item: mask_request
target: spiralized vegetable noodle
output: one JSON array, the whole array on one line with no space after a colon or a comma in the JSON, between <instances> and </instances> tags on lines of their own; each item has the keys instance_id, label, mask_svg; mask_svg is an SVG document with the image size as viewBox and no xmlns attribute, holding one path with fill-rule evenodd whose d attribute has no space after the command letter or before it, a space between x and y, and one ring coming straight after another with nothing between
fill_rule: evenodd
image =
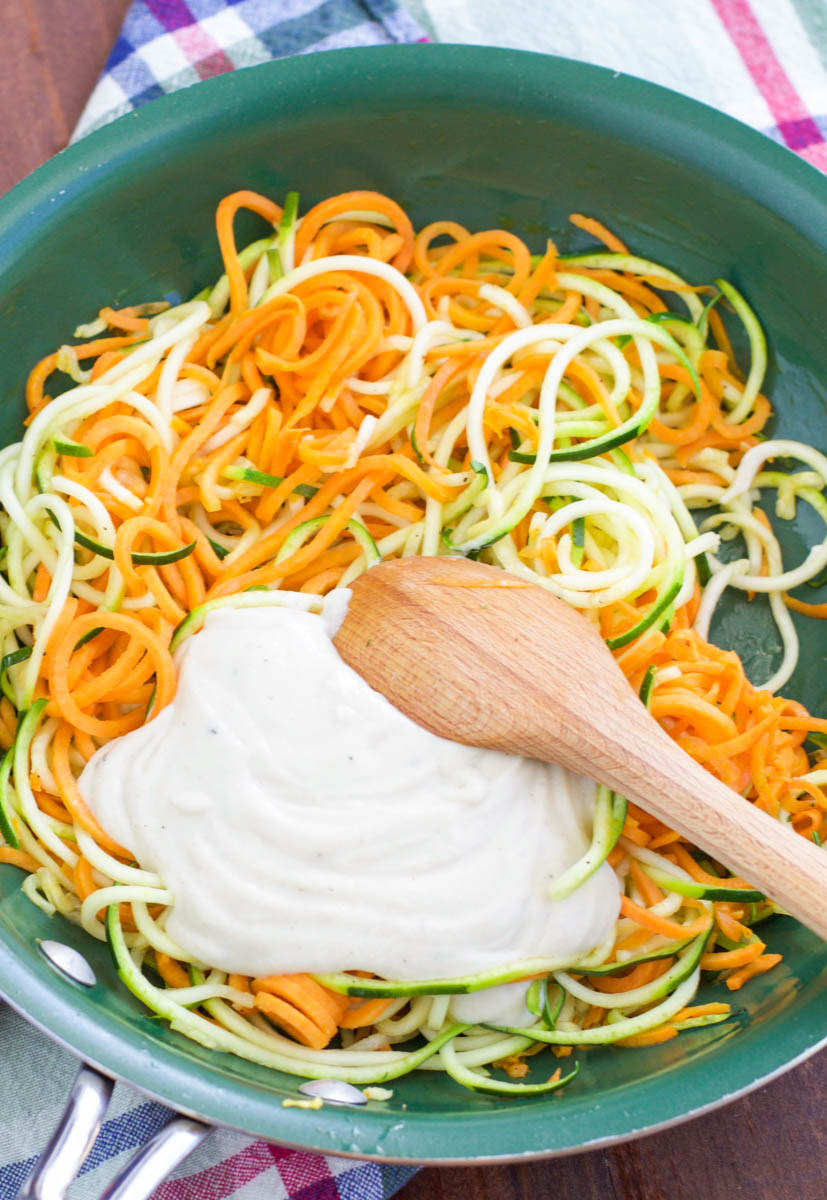
<instances>
[{"instance_id":1,"label":"spiralized vegetable noodle","mask_svg":"<svg viewBox=\"0 0 827 1200\"><path fill-rule=\"evenodd\" d=\"M819 619L827 609L789 592L824 577L827 539L787 564L761 502L769 493L779 519L790 520L802 501L827 523L827 458L805 443L763 439L772 408L761 390L766 363L764 332L746 300L725 279L698 286L633 253L596 220L573 214L573 223L603 245L588 253L561 257L550 240L539 255L505 230L474 232L447 218L417 232L397 202L370 191L331 197L299 217L295 194L281 208L267 197L240 191L220 201L216 222L225 275L188 302L108 309L32 370L25 393L30 414L21 441L0 451L0 601L1 671L0 860L23 868L25 894L48 914L59 912L112 945L123 982L178 1030L196 1040L296 1075L335 1076L360 1084L386 1081L416 1068L440 1069L473 1090L512 1094L552 1091L574 1072L521 1083L536 1050L564 1057L583 1044L648 1045L729 1017L725 996L779 961L757 929L775 906L658 821L604 788L597 789L592 847L553 887L568 895L606 859L622 886L621 916L607 943L570 962L523 961L479 977L396 982L359 975L238 977L191 960L164 928L173 896L100 827L76 784L96 748L152 719L175 695L172 653L214 607L295 604L318 610L322 597L386 557L456 553L478 556L563 598L598 626L632 685L676 742L724 782L811 841L826 837L827 767L806 751L827 734L827 722L777 694L790 679L799 653L789 608ZM707 641L713 613L724 592L767 595L780 640L778 664L770 677L749 681L736 654ZM517 1028L470 1026L450 1019L450 996L523 979L534 1024ZM239 251L232 222L240 208L257 213L267 230ZM704 971L726 984L718 1002L693 1004ZM750 362L737 363L726 328L738 322L747 335ZM510 1079L484 1071L503 1064ZM61 374L68 389L49 394Z\"/></svg>"}]
</instances>

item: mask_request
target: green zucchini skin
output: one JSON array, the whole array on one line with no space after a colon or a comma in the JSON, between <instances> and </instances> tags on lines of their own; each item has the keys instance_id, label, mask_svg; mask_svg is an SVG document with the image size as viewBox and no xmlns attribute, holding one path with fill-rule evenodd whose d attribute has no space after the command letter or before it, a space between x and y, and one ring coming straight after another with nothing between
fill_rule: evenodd
<instances>
[{"instance_id":1,"label":"green zucchini skin","mask_svg":"<svg viewBox=\"0 0 827 1200\"><path fill-rule=\"evenodd\" d=\"M14 756L14 745L6 751L0 766L0 831L6 844L15 849L19 849L20 845L14 822L14 812L9 795L9 782Z\"/></svg>"},{"instance_id":2,"label":"green zucchini skin","mask_svg":"<svg viewBox=\"0 0 827 1200\"><path fill-rule=\"evenodd\" d=\"M651 705L651 696L654 680L655 668L651 665L646 671L639 693L641 701L648 710Z\"/></svg>"},{"instance_id":3,"label":"green zucchini skin","mask_svg":"<svg viewBox=\"0 0 827 1200\"><path fill-rule=\"evenodd\" d=\"M562 962L537 958L503 966L476 975L426 980L400 981L377 979L365 979L345 973L319 974L312 976L322 985L343 995L366 998L377 997L402 997L421 995L461 995L479 991L489 987L524 979L541 974L545 975L563 966ZM575 962L569 962L570 970L579 970Z\"/></svg>"},{"instance_id":4,"label":"green zucchini skin","mask_svg":"<svg viewBox=\"0 0 827 1200\"><path fill-rule=\"evenodd\" d=\"M55 436L53 439L53 445L58 454L69 457L84 458L93 457L94 451L88 446L77 442L67 437Z\"/></svg>"},{"instance_id":5,"label":"green zucchini skin","mask_svg":"<svg viewBox=\"0 0 827 1200\"><path fill-rule=\"evenodd\" d=\"M627 803L625 798L602 785L597 788L592 842L586 853L560 876L552 881L547 890L547 895L551 900L560 901L571 895L597 871L614 848L621 834L626 817Z\"/></svg>"},{"instance_id":6,"label":"green zucchini skin","mask_svg":"<svg viewBox=\"0 0 827 1200\"><path fill-rule=\"evenodd\" d=\"M660 396L656 390L644 402L639 410L615 429L574 445L550 451L547 462L580 461L615 450L645 432L657 412ZM650 335L655 342L669 349L689 374L695 394L700 399L700 383L696 368L681 346L661 323L654 322L654 327L659 332ZM534 464L537 460L537 455L512 449L509 453L509 460L519 463ZM662 314L674 318L673 314Z\"/></svg>"},{"instance_id":7,"label":"green zucchini skin","mask_svg":"<svg viewBox=\"0 0 827 1200\"><path fill-rule=\"evenodd\" d=\"M235 467L231 466L226 468L223 473L227 478L250 483L265 487L276 488L284 481L283 477L270 474L251 467ZM293 490L292 494L301 496L305 498L312 498L319 489L309 484L299 484Z\"/></svg>"},{"instance_id":8,"label":"green zucchini skin","mask_svg":"<svg viewBox=\"0 0 827 1200\"><path fill-rule=\"evenodd\" d=\"M655 1007L631 1017L622 1015L604 1025L585 1029L570 1030L512 1027L490 1024L486 1027L517 1036L526 1036L550 1045L607 1045L657 1028L687 1005L696 992L700 976L699 962L708 938L708 930L691 941L676 965L668 974L673 977L665 984L666 976L654 982L669 991L664 1000L656 985L649 992L651 1000L661 1000Z\"/></svg>"},{"instance_id":9,"label":"green zucchini skin","mask_svg":"<svg viewBox=\"0 0 827 1200\"><path fill-rule=\"evenodd\" d=\"M24 646L3 656L0 660L0 672L5 672L11 667L24 661L31 657L32 650L32 646Z\"/></svg>"},{"instance_id":10,"label":"green zucchini skin","mask_svg":"<svg viewBox=\"0 0 827 1200\"><path fill-rule=\"evenodd\" d=\"M447 1074L456 1082L476 1093L490 1095L511 1097L544 1095L558 1090L573 1080L579 1072L579 1064L575 1063L572 1070L564 1077L557 1078L553 1077L543 1082L533 1083L516 1083L497 1080L463 1066L457 1057L451 1045L443 1049L442 1060Z\"/></svg>"},{"instance_id":11,"label":"green zucchini skin","mask_svg":"<svg viewBox=\"0 0 827 1200\"><path fill-rule=\"evenodd\" d=\"M179 561L189 556L196 548L196 542L193 541L184 546L173 550L157 552L132 552L131 557L133 564L157 566L168 565ZM109 547L76 529L75 534L75 543L109 560L114 562L114 551Z\"/></svg>"},{"instance_id":12,"label":"green zucchini skin","mask_svg":"<svg viewBox=\"0 0 827 1200\"><path fill-rule=\"evenodd\" d=\"M667 874L645 864L643 868L657 885L669 891L691 898L713 901L761 902L767 898L757 889L727 886L723 883L719 886L705 884L693 881L687 881Z\"/></svg>"},{"instance_id":13,"label":"green zucchini skin","mask_svg":"<svg viewBox=\"0 0 827 1200\"><path fill-rule=\"evenodd\" d=\"M525 1002L527 1008L532 1014L541 1018L546 1028L553 1029L565 1001L565 991L550 975L542 980L534 980L527 990ZM549 992L551 988L555 990L554 998L550 999Z\"/></svg>"},{"instance_id":14,"label":"green zucchini skin","mask_svg":"<svg viewBox=\"0 0 827 1200\"><path fill-rule=\"evenodd\" d=\"M18 723L13 743L6 752L0 764L0 832L6 844L14 849L20 849L20 843L16 828L14 807L9 793L11 772L13 768L16 744L23 724L18 713ZM15 704L5 673L11 667L31 658L32 646L23 646L4 655L0 661L0 683L11 702Z\"/></svg>"},{"instance_id":15,"label":"green zucchini skin","mask_svg":"<svg viewBox=\"0 0 827 1200\"><path fill-rule=\"evenodd\" d=\"M20 847L20 841L15 827L14 810L9 793L10 778L12 774L24 773L27 779L29 770L29 747L38 727L42 714L48 703L48 698L39 698L23 713L18 713L18 722L14 741L0 764L0 829L7 844L16 849Z\"/></svg>"},{"instance_id":16,"label":"green zucchini skin","mask_svg":"<svg viewBox=\"0 0 827 1200\"><path fill-rule=\"evenodd\" d=\"M638 956L594 967L578 966L572 970L579 975L603 977L619 974L641 964L664 959L680 953L690 945L692 939L688 938Z\"/></svg>"},{"instance_id":17,"label":"green zucchini skin","mask_svg":"<svg viewBox=\"0 0 827 1200\"><path fill-rule=\"evenodd\" d=\"M309 519L297 526L286 538L275 559L276 563L284 561L301 548L311 536L326 524L332 514L328 514ZM370 567L381 562L382 556L373 538L367 528L358 520L352 518L346 522L346 529L350 532L361 547L365 556L366 565Z\"/></svg>"},{"instance_id":18,"label":"green zucchini skin","mask_svg":"<svg viewBox=\"0 0 827 1200\"><path fill-rule=\"evenodd\" d=\"M616 993L614 1002L605 1004L606 1008L612 1009L639 1008L644 1005L648 1005L673 993L675 988L685 981L697 968L709 937L710 930L706 929L703 933L697 936L677 957L673 965L662 975L650 983L626 992ZM562 987L576 996L584 989L591 993L589 999L591 1003L599 1003L604 997L598 994L566 973L556 972L555 979Z\"/></svg>"},{"instance_id":19,"label":"green zucchini skin","mask_svg":"<svg viewBox=\"0 0 827 1200\"><path fill-rule=\"evenodd\" d=\"M680 590L683 582L683 572L679 571L669 584L662 588L660 593L652 607L638 623L629 630L615 638L607 639L607 645L611 650L620 649L635 640L644 632L666 618L670 606Z\"/></svg>"}]
</instances>

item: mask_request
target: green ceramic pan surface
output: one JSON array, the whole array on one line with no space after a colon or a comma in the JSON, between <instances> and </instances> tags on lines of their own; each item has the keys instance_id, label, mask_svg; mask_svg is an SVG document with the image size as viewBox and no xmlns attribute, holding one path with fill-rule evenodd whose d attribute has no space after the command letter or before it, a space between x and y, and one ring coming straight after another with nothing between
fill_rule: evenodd
<instances>
[{"instance_id":1,"label":"green ceramic pan surface","mask_svg":"<svg viewBox=\"0 0 827 1200\"><path fill-rule=\"evenodd\" d=\"M770 391L778 410L777 431L827 448L827 396L823 325L827 304L827 180L768 139L692 101L634 79L568 61L515 52L451 46L411 46L308 56L237 72L152 104L58 155L0 202L0 441L19 438L23 382L30 365L104 305L148 300L175 291L187 296L215 278L219 268L212 223L216 202L226 192L247 186L276 196L297 188L306 204L343 189L366 187L387 191L408 208L415 223L450 216L473 228L508 227L539 248L548 229L563 251L583 248L587 241L565 226L568 212L582 210L606 221L637 250L699 281L727 275L745 292L767 324L771 351ZM80 1055L180 1109L281 1142L359 1155L448 1161L556 1153L633 1135L721 1102L812 1051L825 1034L825 947L790 920L777 919L767 936L786 955L781 967L733 997L739 1016L733 1023L690 1033L656 1048L581 1051L579 1079L563 1095L513 1102L476 1096L429 1072L395 1083L393 1099L361 1110L327 1107L317 1112L281 1108L297 1081L200 1048L153 1021L119 983L105 949L60 920L50 921L20 895L18 871L0 867L0 989L21 1011ZM715 636L741 650L750 669L763 675L772 653L772 628L760 602L718 620ZM825 709L825 635L816 622L801 622L803 658L789 691L822 715ZM82 949L94 964L99 983L89 993L55 976L36 950L37 937L58 937ZM803 522L783 532L792 561L818 529ZM252 218L240 238L259 228Z\"/></svg>"}]
</instances>

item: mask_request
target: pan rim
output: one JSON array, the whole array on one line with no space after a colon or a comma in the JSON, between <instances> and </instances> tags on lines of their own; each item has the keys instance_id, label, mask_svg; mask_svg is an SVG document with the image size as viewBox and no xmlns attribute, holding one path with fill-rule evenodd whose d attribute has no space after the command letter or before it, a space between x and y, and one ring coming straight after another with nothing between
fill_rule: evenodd
<instances>
[{"instance_id":1,"label":"pan rim","mask_svg":"<svg viewBox=\"0 0 827 1200\"><path fill-rule=\"evenodd\" d=\"M699 140L694 157L672 153L672 157L703 170L742 193L755 197L760 180L768 183L760 201L821 249L827 252L827 179L791 152L720 112L659 86L593 66L531 52L448 45L416 45L347 50L265 64L207 81L147 106L95 132L45 164L0 200L0 271L8 258L16 258L27 241L41 237L44 221L57 204L88 195L96 180L117 172L130 159L143 159L149 147L181 137L180 126L204 127L229 103L242 105L258 85L272 93L297 87L309 72L347 80L360 70L368 71L382 58L402 64L413 60L438 73L443 62L471 76L484 69L501 79L540 72L563 79L577 77L588 94L590 81L616 93L618 110L657 109L651 145L664 152L672 128L692 126ZM633 1129L537 1151L507 1150L490 1155L453 1157L428 1152L435 1133L424 1125L419 1135L415 1116L408 1117L408 1136L418 1152L408 1157L371 1151L398 1114L369 1111L359 1115L359 1148L347 1148L346 1139L357 1135L352 1113L326 1108L323 1121L314 1113L282 1110L277 1101L248 1085L233 1085L247 1094L247 1111L269 1114L270 1134L255 1130L251 1136L270 1137L285 1145L386 1162L442 1164L521 1162L607 1146L676 1125L744 1095L800 1063L827 1043L827 1037L810 1043L807 1030L795 1028L772 1067L716 1098ZM57 1014L51 1010L41 984L32 975L28 980L12 947L0 943L0 992L38 1028L80 1057L165 1104L214 1123L250 1132L244 1125L220 1115L222 1089L215 1074L211 1088L220 1098L213 1104L204 1083L194 1090L207 1099L201 1111L181 1104L174 1094L192 1075L178 1055L164 1065L164 1087L151 1086L160 1073L141 1064L140 1051L101 1026L77 1020L76 993L55 987ZM484 1126L490 1140L514 1143L515 1118L497 1120L469 1112L466 1120ZM714 170L702 158L712 146L723 152ZM616 136L625 119L621 110L613 125L605 119L603 127ZM329 1140L318 1145L305 1139L323 1129ZM821 213L822 224L807 222L809 212ZM606 102L593 101L594 112L607 110ZM31 990L40 998L34 1005L26 992ZM778 1062L791 1049L793 1057Z\"/></svg>"}]
</instances>

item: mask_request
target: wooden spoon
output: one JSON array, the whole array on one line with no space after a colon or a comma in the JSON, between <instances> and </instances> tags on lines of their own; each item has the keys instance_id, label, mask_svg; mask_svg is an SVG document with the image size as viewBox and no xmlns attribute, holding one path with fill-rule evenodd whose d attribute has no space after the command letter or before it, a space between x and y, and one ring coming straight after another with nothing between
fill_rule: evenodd
<instances>
[{"instance_id":1,"label":"wooden spoon","mask_svg":"<svg viewBox=\"0 0 827 1200\"><path fill-rule=\"evenodd\" d=\"M334 641L343 659L407 716L434 733L451 740L555 762L605 784L640 805L759 888L815 932L827 940L827 854L739 796L690 758L657 724L628 683L595 627L576 611L545 590L495 568L464 559L413 557L377 565L355 581L348 613Z\"/></svg>"}]
</instances>

